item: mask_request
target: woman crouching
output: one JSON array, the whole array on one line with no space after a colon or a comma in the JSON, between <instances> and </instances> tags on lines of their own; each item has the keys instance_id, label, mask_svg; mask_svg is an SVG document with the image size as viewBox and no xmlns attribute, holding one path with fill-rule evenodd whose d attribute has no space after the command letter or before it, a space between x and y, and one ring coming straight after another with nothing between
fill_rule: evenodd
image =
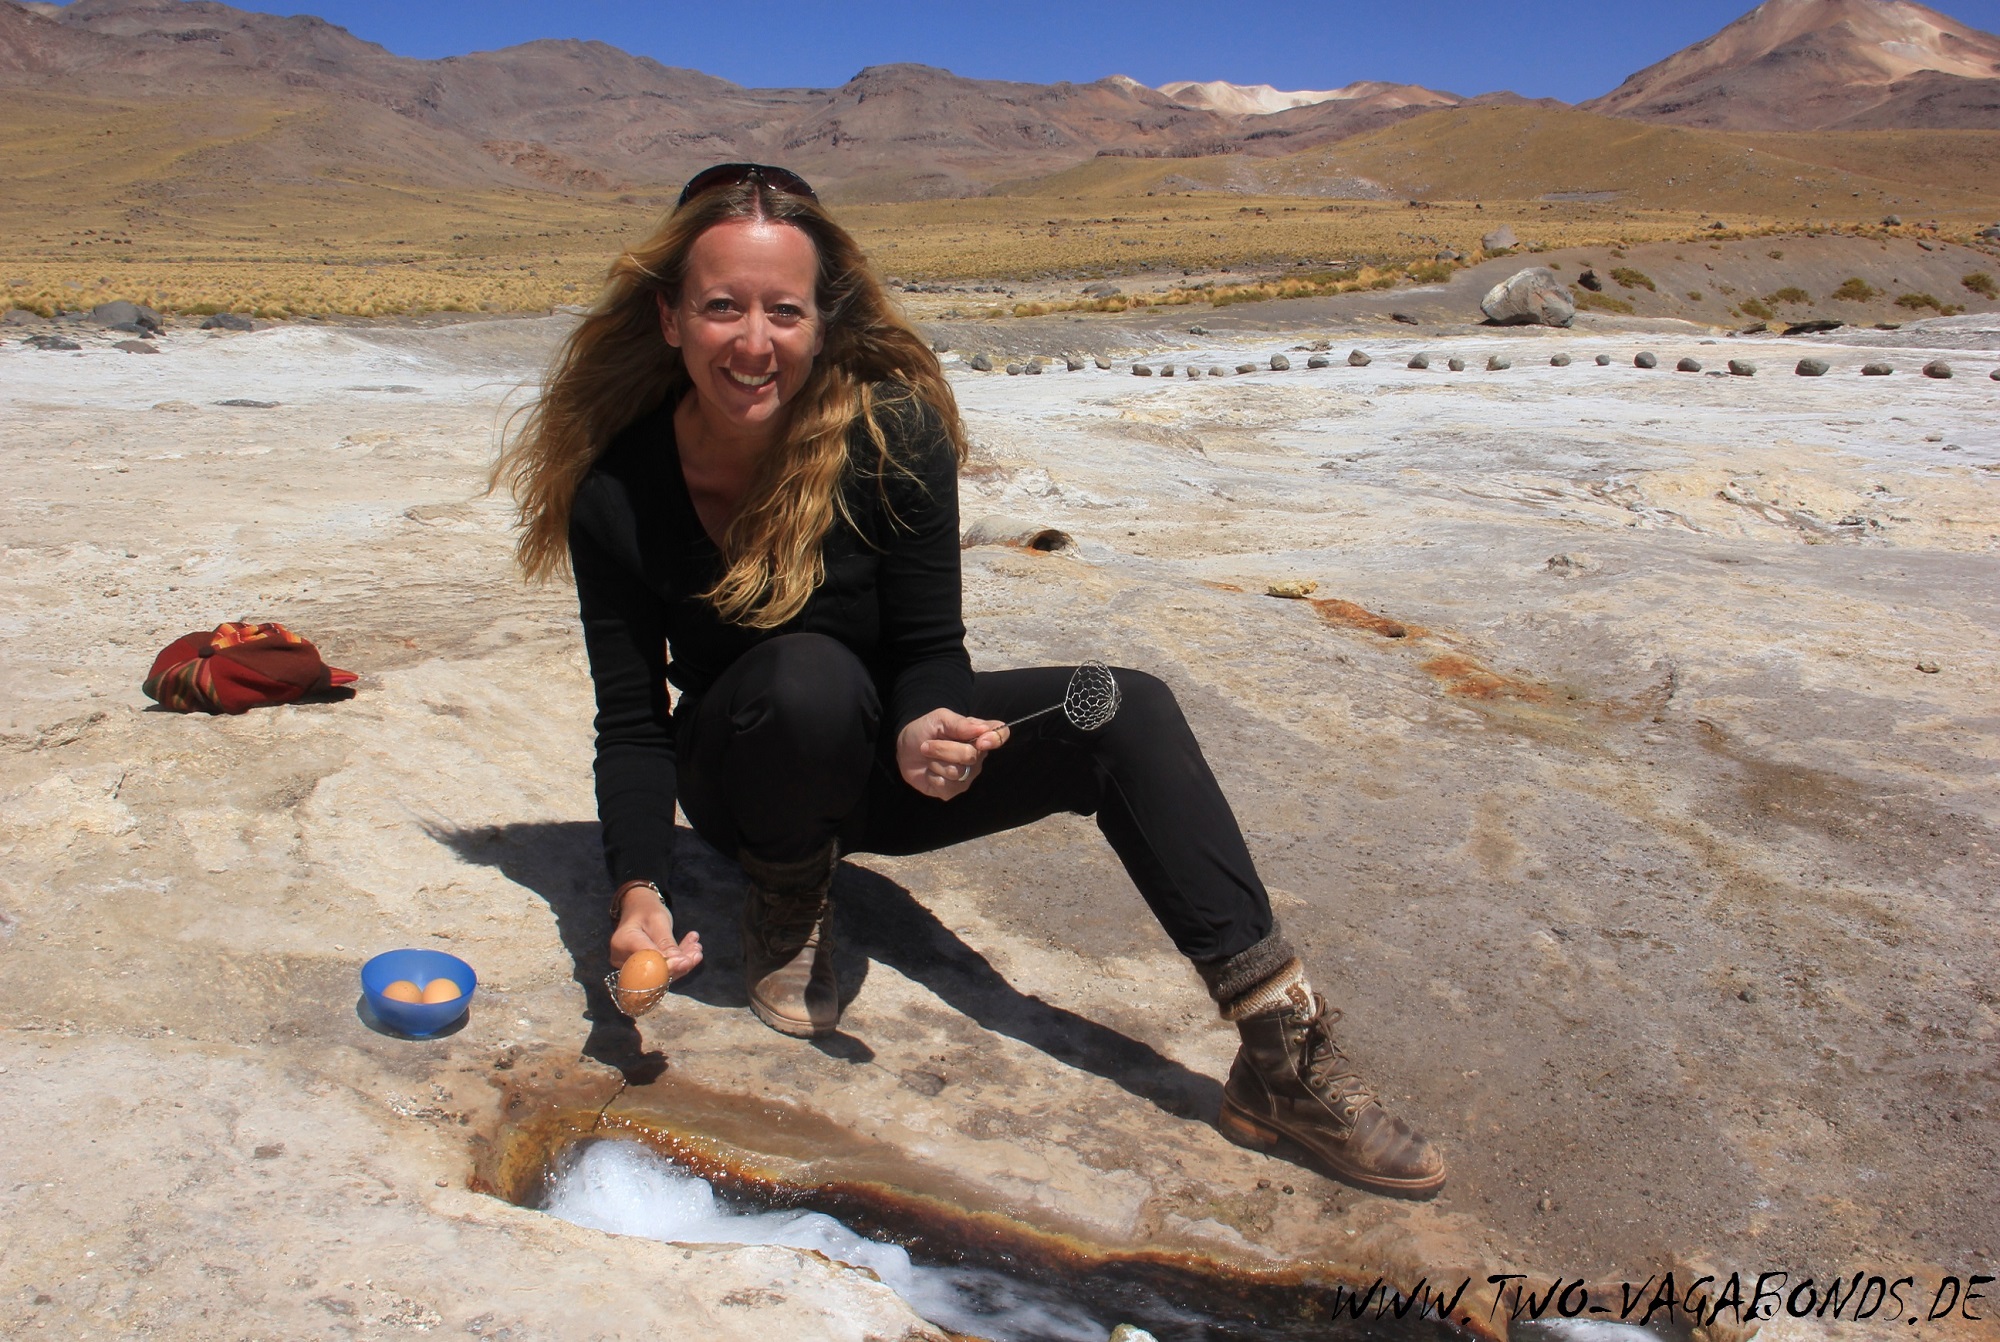
<instances>
[{"instance_id":1,"label":"woman crouching","mask_svg":"<svg viewBox=\"0 0 2000 1342\"><path fill-rule=\"evenodd\" d=\"M1071 667L973 672L963 641L956 483L966 444L953 396L932 351L891 306L857 246L794 173L731 163L695 176L657 233L614 263L605 295L565 343L541 397L497 468L520 504L519 563L535 579L573 571L596 700L596 795L612 889L611 963L654 949L677 978L701 962L699 933L677 936L667 882L676 800L705 841L740 863L751 888L741 916L750 1008L775 1031L808 1038L835 1030L841 1007L829 937L829 889L840 853L919 854L1066 812L1093 816L1141 895L1243 1039L1225 1088L1219 1127L1233 1141L1266 1150L1289 1141L1326 1170L1362 1187L1409 1196L1433 1193L1446 1178L1441 1153L1362 1085L1329 1031L1335 1019L1280 932L1233 815L1167 687L1140 671L1117 669L1123 704L1107 726L1085 733L1055 714L1013 731L1003 724L1062 700Z\"/></svg>"}]
</instances>

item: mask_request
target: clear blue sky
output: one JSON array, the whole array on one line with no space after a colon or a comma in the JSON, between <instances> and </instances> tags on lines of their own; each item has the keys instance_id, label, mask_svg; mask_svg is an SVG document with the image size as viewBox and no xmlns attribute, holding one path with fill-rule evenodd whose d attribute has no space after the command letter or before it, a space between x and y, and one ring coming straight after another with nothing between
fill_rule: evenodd
<instances>
[{"instance_id":1,"label":"clear blue sky","mask_svg":"<svg viewBox=\"0 0 2000 1342\"><path fill-rule=\"evenodd\" d=\"M941 66L967 76L1040 82L1086 81L1121 72L1153 86L1175 79L1217 79L1290 88L1330 88L1363 78L1416 83L1469 95L1501 88L1576 102L1609 90L1625 76L1711 34L1751 8L1750 0L1555 0L1502 4L1487 0L1431 0L1427 3L1248 4L1217 0L1108 4L1079 0L991 5L955 0L875 0L852 4L757 0L691 5L664 0L233 0L239 8L282 14L313 13L404 56L441 57L550 37L598 39L669 65L692 67L750 86L838 85L866 65L905 61ZM2000 0L1959 0L1944 11L1972 27L2000 31Z\"/></svg>"}]
</instances>

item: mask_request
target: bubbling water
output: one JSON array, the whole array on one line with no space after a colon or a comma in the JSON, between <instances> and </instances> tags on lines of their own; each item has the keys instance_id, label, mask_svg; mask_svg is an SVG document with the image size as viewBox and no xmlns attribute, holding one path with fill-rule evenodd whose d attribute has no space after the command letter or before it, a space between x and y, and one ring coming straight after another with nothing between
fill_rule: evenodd
<instances>
[{"instance_id":1,"label":"bubbling water","mask_svg":"<svg viewBox=\"0 0 2000 1342\"><path fill-rule=\"evenodd\" d=\"M1052 1292L985 1269L917 1265L902 1247L865 1239L832 1217L817 1212L739 1210L726 1205L707 1181L677 1166L644 1144L619 1139L587 1143L553 1180L543 1210L582 1227L670 1242L775 1245L815 1250L841 1263L871 1270L925 1319L944 1328L1000 1342L1104 1342L1112 1329Z\"/></svg>"}]
</instances>

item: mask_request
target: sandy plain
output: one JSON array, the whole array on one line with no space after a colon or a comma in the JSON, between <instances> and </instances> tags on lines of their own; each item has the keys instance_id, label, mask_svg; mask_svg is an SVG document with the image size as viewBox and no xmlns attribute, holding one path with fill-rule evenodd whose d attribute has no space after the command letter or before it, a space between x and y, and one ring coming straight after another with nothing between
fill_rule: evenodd
<instances>
[{"instance_id":1,"label":"sandy plain","mask_svg":"<svg viewBox=\"0 0 2000 1342\"><path fill-rule=\"evenodd\" d=\"M638 1030L605 1009L586 679L568 591L523 589L509 573L506 508L480 493L498 425L563 329L560 317L416 329L171 330L155 356L0 347L9 488L0 505L0 1015L1 1318L10 1335L623 1337L667 1330L724 1338L933 1336L877 1282L795 1251L687 1249L590 1233L484 1194L508 1131L555 1107L701 1121L818 1179L859 1170L1096 1241L1407 1278L1511 1271L1636 1281L1664 1269L1992 1273L2000 971L1992 950L2000 605L2000 325L1980 313L1829 339L1729 338L1681 321L1518 333L1323 312L1195 337L1161 319L1091 327L1112 371L952 375L977 446L962 510L1062 527L1078 544L1055 555L982 545L965 553L970 646L982 667L1105 656L1174 685L1240 814L1278 905L1371 1078L1447 1148L1454 1179L1434 1203L1391 1203L1230 1146L1209 1125L1233 1043L1085 820L1064 820L920 859L852 859L840 884L845 1034L823 1049L777 1039L740 1009L732 868L690 838L674 885L712 960ZM244 616L284 620L363 677L354 699L210 719L154 712L137 688L154 650L181 632ZM380 1036L356 1018L359 961L393 945L441 945L471 960L483 982L466 1028L425 1044ZM1286 352L1289 372L1135 379L1129 364L1232 368ZM1318 582L1313 602L1262 595L1290 579ZM1757 362L1755 378L1710 376L1730 356ZM1791 376L1805 353L1833 362L1825 379Z\"/></svg>"}]
</instances>

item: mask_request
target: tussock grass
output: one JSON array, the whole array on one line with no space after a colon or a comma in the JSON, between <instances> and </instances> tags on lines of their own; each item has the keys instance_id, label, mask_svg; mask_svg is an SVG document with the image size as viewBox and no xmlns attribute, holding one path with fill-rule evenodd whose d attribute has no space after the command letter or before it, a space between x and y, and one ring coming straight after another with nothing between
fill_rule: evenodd
<instances>
[{"instance_id":1,"label":"tussock grass","mask_svg":"<svg viewBox=\"0 0 2000 1342\"><path fill-rule=\"evenodd\" d=\"M1622 315L1632 315L1636 309L1631 302L1605 293L1585 289L1580 286L1572 286L1571 291L1578 310L1612 313Z\"/></svg>"},{"instance_id":2,"label":"tussock grass","mask_svg":"<svg viewBox=\"0 0 2000 1342\"><path fill-rule=\"evenodd\" d=\"M1911 292L1900 295L1895 301L1896 306L1915 312L1929 308L1944 316L1956 315L1965 311L1962 305L1947 304L1927 292Z\"/></svg>"}]
</instances>

